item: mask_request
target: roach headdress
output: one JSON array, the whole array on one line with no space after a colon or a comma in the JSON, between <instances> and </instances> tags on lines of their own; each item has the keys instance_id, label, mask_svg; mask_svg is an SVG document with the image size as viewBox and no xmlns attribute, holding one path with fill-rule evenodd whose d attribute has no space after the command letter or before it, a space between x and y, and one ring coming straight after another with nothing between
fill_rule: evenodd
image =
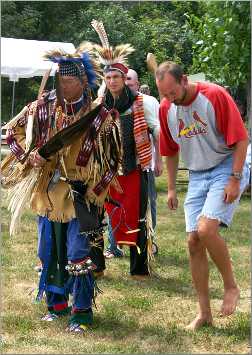
<instances>
[{"instance_id":1,"label":"roach headdress","mask_svg":"<svg viewBox=\"0 0 252 355\"><path fill-rule=\"evenodd\" d=\"M91 43L87 42L82 42L73 54L67 53L61 49L49 51L45 53L44 58L55 63L58 63L59 69L59 74L63 76L77 76L82 82L82 77L86 75L88 86L91 88L95 87L97 83L97 79L101 76L100 66L94 54L94 47Z\"/></svg>"},{"instance_id":2,"label":"roach headdress","mask_svg":"<svg viewBox=\"0 0 252 355\"><path fill-rule=\"evenodd\" d=\"M132 53L135 49L129 44L125 44L119 45L114 48L109 45L108 37L107 36L103 23L96 20L92 20L91 24L99 36L102 46L98 45L94 45L94 50L96 54L98 61L104 66L103 70L105 73L112 70L116 70L120 72L125 75L127 74L128 70L127 63L127 59L128 55Z\"/></svg>"}]
</instances>

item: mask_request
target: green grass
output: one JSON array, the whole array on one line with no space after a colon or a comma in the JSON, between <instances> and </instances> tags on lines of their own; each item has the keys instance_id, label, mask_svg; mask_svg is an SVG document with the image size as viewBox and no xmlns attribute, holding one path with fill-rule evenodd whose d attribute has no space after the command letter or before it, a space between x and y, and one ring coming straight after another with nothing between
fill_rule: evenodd
<instances>
[{"instance_id":1,"label":"green grass","mask_svg":"<svg viewBox=\"0 0 252 355\"><path fill-rule=\"evenodd\" d=\"M132 280L128 277L129 267L129 251L125 247L126 257L107 261L106 276L97 283L103 291L97 299L97 309L94 308L94 324L89 333L82 337L64 333L68 319L63 319L50 323L41 323L40 318L45 312L45 302L36 305L33 301L38 279L33 269L37 262L36 252L37 240L36 219L32 213L27 211L23 219L21 229L17 236L10 238L8 234L9 214L4 203L2 207L2 268L3 272L2 325L3 330L2 353L29 354L81 354L85 353L100 354L140 354L211 353L249 353L250 315L250 198L243 197L237 211L231 228L222 233L228 244L238 282L241 288L241 298L236 314L226 319L217 316L222 300L222 284L221 279L212 262L210 264L210 288L214 320L214 327L205 327L196 333L186 332L185 327L193 318L197 311L196 297L192 285L188 259L183 211L183 202L185 195L185 187L180 186L179 191L180 206L176 212L167 210L166 201L166 188L165 175L157 179L158 203L157 243L159 247L159 253L154 262L154 275L152 279L143 283Z\"/></svg>"}]
</instances>

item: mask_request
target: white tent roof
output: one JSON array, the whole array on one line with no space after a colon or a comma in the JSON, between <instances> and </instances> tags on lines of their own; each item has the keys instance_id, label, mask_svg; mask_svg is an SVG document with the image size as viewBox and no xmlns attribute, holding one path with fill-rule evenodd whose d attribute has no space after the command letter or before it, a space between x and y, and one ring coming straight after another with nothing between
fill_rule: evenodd
<instances>
[{"instance_id":1,"label":"white tent roof","mask_svg":"<svg viewBox=\"0 0 252 355\"><path fill-rule=\"evenodd\" d=\"M69 53L73 53L75 50L74 44L70 43L54 42L30 40L10 38L5 38L1 37L1 75L9 78L10 81L18 81L19 78L27 78L35 76L43 76L46 71L52 67L54 70L52 70L51 74L53 76L56 66L52 62L43 60L43 56L46 51L56 49L62 49Z\"/></svg>"}]
</instances>

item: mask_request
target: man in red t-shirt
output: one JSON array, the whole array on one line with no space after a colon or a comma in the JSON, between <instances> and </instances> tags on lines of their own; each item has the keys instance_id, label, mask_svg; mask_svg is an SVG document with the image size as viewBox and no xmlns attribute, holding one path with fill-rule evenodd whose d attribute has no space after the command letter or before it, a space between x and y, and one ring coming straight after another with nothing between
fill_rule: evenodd
<instances>
[{"instance_id":1,"label":"man in red t-shirt","mask_svg":"<svg viewBox=\"0 0 252 355\"><path fill-rule=\"evenodd\" d=\"M222 276L224 285L224 297L220 315L227 316L234 312L239 298L239 289L234 278L228 250L224 240L219 235L219 226L228 226L231 222L235 208L239 201L241 194L248 182L249 170L245 162L246 153L248 142L248 135L238 110L233 100L224 88L210 83L194 83L189 81L178 64L171 62L163 62L156 71L156 81L160 94L164 97L160 106L160 152L166 159L168 178L168 207L173 210L177 208L178 204L176 193L176 177L180 151L183 160L189 171L189 186L184 206L185 212L186 230L188 234L188 242L191 271L199 302L199 313L187 328L191 330L196 330L206 324L212 324L213 320L211 311L208 284L208 267L207 250Z\"/></svg>"}]
</instances>

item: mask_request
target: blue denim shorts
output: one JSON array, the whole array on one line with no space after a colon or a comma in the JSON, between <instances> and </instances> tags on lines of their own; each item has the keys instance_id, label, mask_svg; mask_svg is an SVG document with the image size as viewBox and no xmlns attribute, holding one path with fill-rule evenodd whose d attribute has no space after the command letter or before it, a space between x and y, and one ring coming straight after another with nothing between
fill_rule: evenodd
<instances>
[{"instance_id":1,"label":"blue denim shorts","mask_svg":"<svg viewBox=\"0 0 252 355\"><path fill-rule=\"evenodd\" d=\"M243 169L243 177L240 186L240 195L233 203L228 204L223 201L224 195L224 189L229 179L232 169L232 155L225 159L225 160L215 167L211 169L203 171L189 171L189 181L188 190L184 204L186 228L186 232L190 232L197 231L198 227L197 226L198 219L202 216L212 219L215 219L219 221L220 225L229 226L232 220L235 209L238 205L241 194L247 186L249 181L249 168L246 162Z\"/></svg>"}]
</instances>

